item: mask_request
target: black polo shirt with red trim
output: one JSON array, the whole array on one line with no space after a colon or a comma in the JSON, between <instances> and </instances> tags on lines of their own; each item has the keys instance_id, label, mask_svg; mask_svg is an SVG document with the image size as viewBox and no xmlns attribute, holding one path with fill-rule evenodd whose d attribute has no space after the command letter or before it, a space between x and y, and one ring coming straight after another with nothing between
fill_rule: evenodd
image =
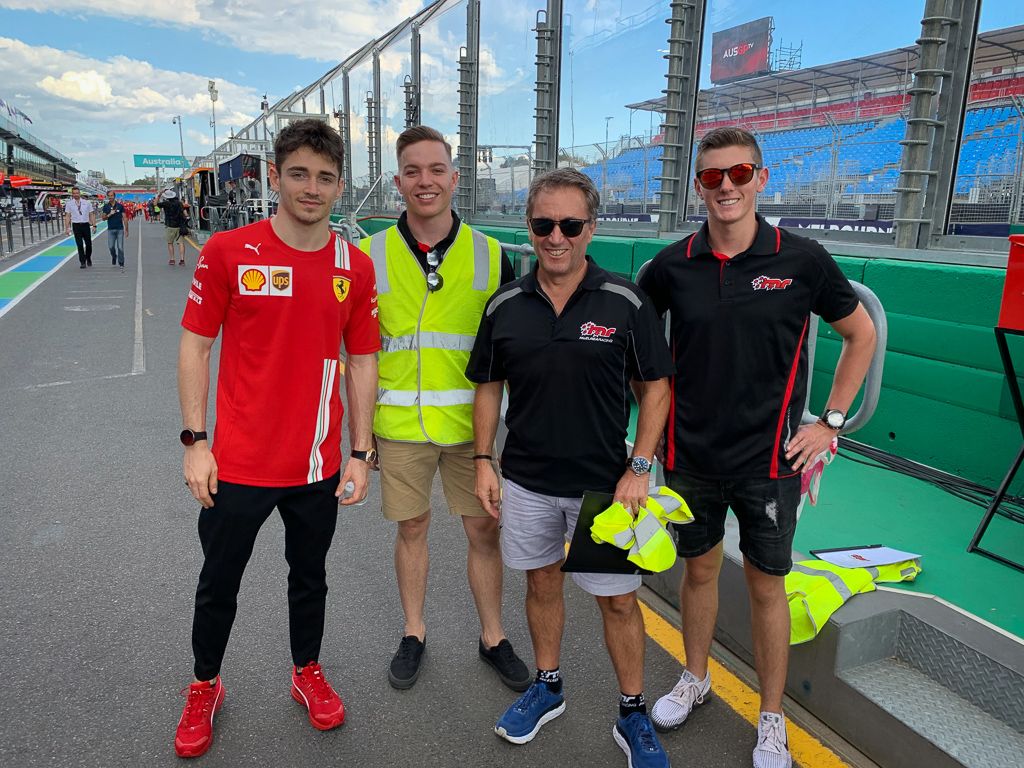
<instances>
[{"instance_id":1,"label":"black polo shirt with red trim","mask_svg":"<svg viewBox=\"0 0 1024 768\"><path fill-rule=\"evenodd\" d=\"M859 302L850 284L828 252L817 242L774 227L757 215L758 230L751 248L731 258L713 251L709 243L707 223L694 234L661 250L639 281L660 314L671 311L670 346L675 364L669 420L666 432L666 468L711 479L787 477L796 474L785 458L786 445L801 423L807 384L807 340L812 312L827 322L842 320L855 310Z\"/></svg>"},{"instance_id":2,"label":"black polo shirt with red trim","mask_svg":"<svg viewBox=\"0 0 1024 768\"><path fill-rule=\"evenodd\" d=\"M668 377L673 370L662 326L651 303L635 285L598 267L588 258L587 273L559 316L537 281L537 269L498 290L488 301L467 369L467 378L477 383L507 381L509 398L506 422L509 432L502 455L502 475L534 493L560 497L581 497L586 490L612 493L626 468L631 379L649 381Z\"/></svg>"}]
</instances>

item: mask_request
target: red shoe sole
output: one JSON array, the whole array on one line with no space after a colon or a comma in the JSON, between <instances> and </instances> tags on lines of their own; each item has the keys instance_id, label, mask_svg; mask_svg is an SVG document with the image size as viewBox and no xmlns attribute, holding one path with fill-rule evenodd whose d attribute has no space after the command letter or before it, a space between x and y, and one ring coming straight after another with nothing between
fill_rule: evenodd
<instances>
[{"instance_id":1,"label":"red shoe sole","mask_svg":"<svg viewBox=\"0 0 1024 768\"><path fill-rule=\"evenodd\" d=\"M312 726L317 729L323 731L331 730L338 727L344 723L345 717L344 705L338 714L335 721L325 724L315 719L310 711L306 700L293 684L291 691L292 698L298 703L307 709L308 718Z\"/></svg>"},{"instance_id":2,"label":"red shoe sole","mask_svg":"<svg viewBox=\"0 0 1024 768\"><path fill-rule=\"evenodd\" d=\"M212 744L213 737L212 732L212 719L211 722L211 737L202 743L197 745L179 745L176 737L175 742L175 751L178 756L182 758L193 758L198 757L206 753ZM221 707L226 696L226 691L223 691L219 700L215 704L213 715L215 716Z\"/></svg>"}]
</instances>

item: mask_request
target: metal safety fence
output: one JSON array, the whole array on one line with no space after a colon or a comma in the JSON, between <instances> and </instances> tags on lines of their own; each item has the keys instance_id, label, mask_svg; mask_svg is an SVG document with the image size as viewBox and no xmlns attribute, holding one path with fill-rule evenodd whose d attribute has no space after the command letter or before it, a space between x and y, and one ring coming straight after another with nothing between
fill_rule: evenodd
<instances>
[{"instance_id":1,"label":"metal safety fence","mask_svg":"<svg viewBox=\"0 0 1024 768\"><path fill-rule=\"evenodd\" d=\"M24 214L0 210L0 259L6 258L38 243L42 243L65 234L59 215L51 212Z\"/></svg>"}]
</instances>

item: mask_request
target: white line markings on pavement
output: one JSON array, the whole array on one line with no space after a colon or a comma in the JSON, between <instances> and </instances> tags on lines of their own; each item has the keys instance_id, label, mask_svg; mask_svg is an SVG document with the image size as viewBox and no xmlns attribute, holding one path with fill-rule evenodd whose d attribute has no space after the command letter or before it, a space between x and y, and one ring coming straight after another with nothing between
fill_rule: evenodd
<instances>
[{"instance_id":1,"label":"white line markings on pavement","mask_svg":"<svg viewBox=\"0 0 1024 768\"><path fill-rule=\"evenodd\" d=\"M134 327L134 343L133 362L131 375L139 375L145 373L145 352L143 338L142 303L142 288L143 262L141 257L142 251L142 241L141 233L138 237L138 247L136 264L137 269L136 293Z\"/></svg>"}]
</instances>

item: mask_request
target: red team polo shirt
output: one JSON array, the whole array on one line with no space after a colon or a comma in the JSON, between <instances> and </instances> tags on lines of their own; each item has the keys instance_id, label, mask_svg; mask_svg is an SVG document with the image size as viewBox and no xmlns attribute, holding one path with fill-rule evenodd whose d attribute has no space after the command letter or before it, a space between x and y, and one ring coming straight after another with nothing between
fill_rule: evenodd
<instances>
[{"instance_id":1,"label":"red team polo shirt","mask_svg":"<svg viewBox=\"0 0 1024 768\"><path fill-rule=\"evenodd\" d=\"M268 219L245 227L214 235L204 247L198 261L181 325L187 330L212 339L223 329L217 392L216 425L212 449L218 464L218 477L224 481L256 486L281 487L315 483L339 471L341 463L341 424L343 411L339 387L339 354L343 341L347 354L372 354L380 349L375 276L369 257L334 234L322 250L308 253L291 248L276 235Z\"/></svg>"}]
</instances>

